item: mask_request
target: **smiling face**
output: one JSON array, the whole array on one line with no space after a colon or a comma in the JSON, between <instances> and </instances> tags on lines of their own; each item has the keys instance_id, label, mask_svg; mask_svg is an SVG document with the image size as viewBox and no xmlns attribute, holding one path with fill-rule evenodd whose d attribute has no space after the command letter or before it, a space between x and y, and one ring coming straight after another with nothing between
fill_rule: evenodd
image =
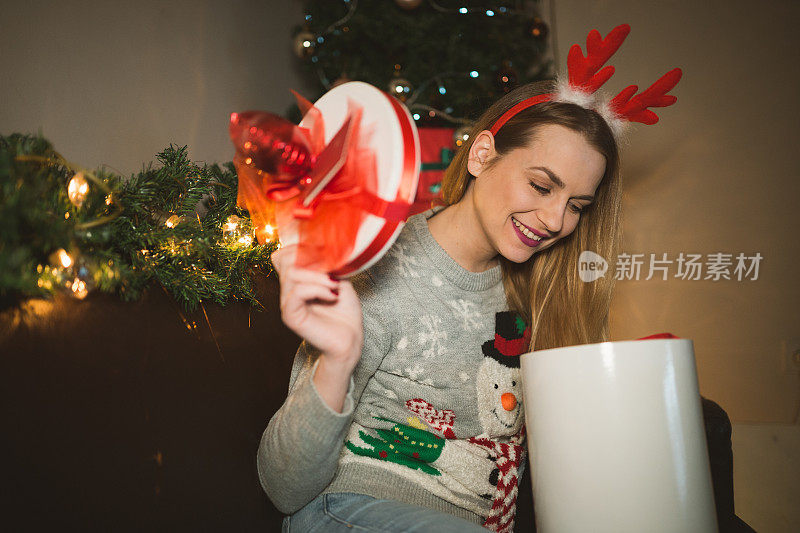
<instances>
[{"instance_id":1,"label":"smiling face","mask_svg":"<svg viewBox=\"0 0 800 533\"><path fill-rule=\"evenodd\" d=\"M564 126L548 124L539 127L534 139L525 147L517 148L500 157L494 150L494 139L488 131L481 132L475 139L469 153L468 170L476 178L470 185L476 216L491 246L508 260L519 263L526 261L535 253L551 246L574 231L580 219L580 211L590 204L605 171L606 163L604 156L580 134Z\"/></svg>"}]
</instances>

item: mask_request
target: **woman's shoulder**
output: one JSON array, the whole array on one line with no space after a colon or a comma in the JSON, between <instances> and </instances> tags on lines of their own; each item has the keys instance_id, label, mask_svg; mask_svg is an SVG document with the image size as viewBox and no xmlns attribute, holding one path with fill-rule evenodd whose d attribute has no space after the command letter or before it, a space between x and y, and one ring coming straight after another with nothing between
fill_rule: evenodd
<instances>
[{"instance_id":1,"label":"woman's shoulder","mask_svg":"<svg viewBox=\"0 0 800 533\"><path fill-rule=\"evenodd\" d=\"M387 286L400 283L404 278L415 277L416 271L424 267L422 256L424 252L417 236L418 227L420 223L425 223L424 213L419 213L408 219L391 245L384 253L379 260L366 269L352 277L369 278L375 283Z\"/></svg>"},{"instance_id":2,"label":"woman's shoulder","mask_svg":"<svg viewBox=\"0 0 800 533\"><path fill-rule=\"evenodd\" d=\"M352 276L350 279L362 301L374 298L392 299L400 296L403 291L408 289L409 280L419 276L419 271L425 268L424 261L420 254L424 253L417 238L415 226L422 222L426 222L424 218L420 219L425 213L420 213L409 218L390 247L374 264Z\"/></svg>"}]
</instances>

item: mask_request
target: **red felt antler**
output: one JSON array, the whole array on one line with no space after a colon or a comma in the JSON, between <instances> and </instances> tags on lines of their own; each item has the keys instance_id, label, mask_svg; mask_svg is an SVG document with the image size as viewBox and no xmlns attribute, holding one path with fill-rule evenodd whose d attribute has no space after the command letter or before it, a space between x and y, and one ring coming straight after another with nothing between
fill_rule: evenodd
<instances>
[{"instance_id":1,"label":"red felt antler","mask_svg":"<svg viewBox=\"0 0 800 533\"><path fill-rule=\"evenodd\" d=\"M568 56L568 77L567 84L560 80L554 93L539 94L528 97L514 105L500 116L490 128L491 134L496 135L505 124L519 113L532 106L549 101L570 103L600 111L612 127L616 135L622 131L622 122L638 122L649 125L657 123L659 117L647 107L666 107L676 102L676 96L667 94L678 82L682 75L681 69L677 68L667 73L646 90L635 96L638 86L633 85L626 88L605 106L586 94L593 95L615 72L614 66L603 66L617 50L630 32L630 27L627 23L616 26L603 40L598 30L594 29L587 35L586 56L578 43L571 46Z\"/></svg>"},{"instance_id":2,"label":"red felt antler","mask_svg":"<svg viewBox=\"0 0 800 533\"><path fill-rule=\"evenodd\" d=\"M665 107L673 104L678 100L675 96L666 94L676 85L682 76L681 68L675 68L665 74L643 92L633 96L639 88L635 84L624 89L609 103L609 107L620 117L632 122L637 122L649 125L655 124L659 120L657 115L647 107Z\"/></svg>"},{"instance_id":3,"label":"red felt antler","mask_svg":"<svg viewBox=\"0 0 800 533\"><path fill-rule=\"evenodd\" d=\"M613 75L615 70L613 66L602 67L618 49L630 31L630 25L622 24L610 31L604 40L598 30L592 30L587 37L587 54L585 58L579 44L573 44L568 55L569 84L576 88L580 88L592 94Z\"/></svg>"}]
</instances>

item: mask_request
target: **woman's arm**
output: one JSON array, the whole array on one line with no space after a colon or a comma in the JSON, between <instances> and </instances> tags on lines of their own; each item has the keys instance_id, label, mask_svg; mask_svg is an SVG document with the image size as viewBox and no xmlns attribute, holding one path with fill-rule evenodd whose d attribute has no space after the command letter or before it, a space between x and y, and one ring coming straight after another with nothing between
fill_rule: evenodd
<instances>
[{"instance_id":1,"label":"woman's arm","mask_svg":"<svg viewBox=\"0 0 800 533\"><path fill-rule=\"evenodd\" d=\"M351 378L355 366L347 363L338 363L334 359L322 357L319 362L312 378L312 382L319 395L327 405L331 409L338 413L342 413L348 391ZM357 356L352 359L357 361Z\"/></svg>"},{"instance_id":2,"label":"woman's arm","mask_svg":"<svg viewBox=\"0 0 800 533\"><path fill-rule=\"evenodd\" d=\"M257 467L262 487L275 506L284 514L291 514L316 497L333 478L338 464L339 453L352 419L355 403L352 373L347 373L345 390L341 397L341 411L332 408L322 396L331 392L325 389L326 380L331 380L330 373L320 375L320 370L325 371L324 362L317 350L303 341L296 354L290 380L290 392L285 402L272 418L262 436L258 450ZM338 388L341 384L343 371L332 378ZM323 391L319 390L315 383L322 379Z\"/></svg>"},{"instance_id":3,"label":"woman's arm","mask_svg":"<svg viewBox=\"0 0 800 533\"><path fill-rule=\"evenodd\" d=\"M352 420L354 410L367 384L388 352L391 341L387 317L377 320L375 315L380 313L377 295L369 275L365 272L350 279L362 302L364 334L360 352L356 357L328 357L306 340L302 342L295 356L290 378L289 393L286 400L270 421L260 441L257 458L258 473L262 487L276 507L285 514L292 514L317 496L332 480L336 472L339 456ZM357 363L347 364L354 359Z\"/></svg>"}]
</instances>

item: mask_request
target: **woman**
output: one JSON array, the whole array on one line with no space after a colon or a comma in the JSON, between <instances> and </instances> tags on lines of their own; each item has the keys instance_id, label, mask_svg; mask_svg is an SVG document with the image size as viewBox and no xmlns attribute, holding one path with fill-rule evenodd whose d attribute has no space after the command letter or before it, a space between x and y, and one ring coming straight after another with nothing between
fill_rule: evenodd
<instances>
[{"instance_id":1,"label":"woman","mask_svg":"<svg viewBox=\"0 0 800 533\"><path fill-rule=\"evenodd\" d=\"M281 248L271 256L281 284L281 310L284 323L304 339L295 357L287 400L268 425L259 447L258 468L263 488L285 517L284 531L344 531L357 527L379 531L512 531L517 485L524 463L524 422L518 356L530 350L607 340L612 277L585 284L577 278L579 254L588 248L607 258L616 257L620 210L617 143L608 124L597 111L571 103L544 101L515 114L498 128L498 120L517 104L539 94L554 93L553 81L519 87L494 104L476 123L468 142L456 156L443 178L443 205L411 217L389 252L372 267L348 280L331 279L325 274L293 267L294 247Z\"/></svg>"}]
</instances>

